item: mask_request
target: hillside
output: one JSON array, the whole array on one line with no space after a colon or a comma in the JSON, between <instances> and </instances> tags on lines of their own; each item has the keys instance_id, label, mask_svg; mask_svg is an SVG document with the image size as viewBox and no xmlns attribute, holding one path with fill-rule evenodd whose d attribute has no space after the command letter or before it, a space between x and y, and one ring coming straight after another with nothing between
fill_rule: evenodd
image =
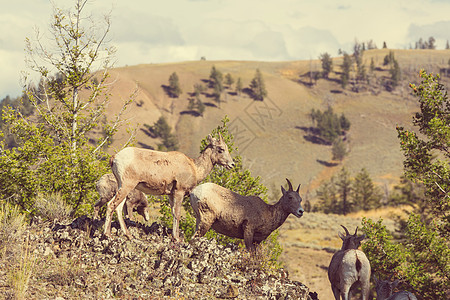
<instances>
[{"instance_id":1,"label":"hillside","mask_svg":"<svg viewBox=\"0 0 450 300\"><path fill-rule=\"evenodd\" d=\"M388 188L397 183L403 172L403 159L395 129L398 124L410 129L412 114L418 110L417 102L409 92L409 83L418 81L418 71L423 68L434 73L448 67L449 51L426 50L393 50L402 72L402 81L395 90L388 92L381 83L389 76L389 67L383 65L383 61L390 49L364 51L364 61L368 69L372 58L376 66L367 90L355 92L349 87L342 89L339 82L339 75L342 58L333 58L334 71L328 80L320 79L311 85L309 73L321 71L320 61L262 62L236 61L202 61L132 66L114 69L111 77L116 80L113 92L114 105L110 107L112 112L119 107L120 97L126 97L137 83L140 90L139 95L128 114L130 127L138 126L137 147L156 147L157 141L144 133L143 124L152 124L163 114L175 130L180 143L180 150L193 157L197 156L201 140L217 126L226 114L230 119L229 128L235 136L235 141L244 160L244 166L250 169L253 175L258 175L270 190L269 195L276 195L287 176L295 185L302 182L301 195L314 202L315 190L322 180L328 179L344 165L353 175L364 167L379 186ZM327 267L334 251L341 246L337 235L341 223L351 229L361 224L361 212L346 217L316 213L307 213L301 218L290 217L280 229L280 242L284 249L281 257L292 279L300 281L312 291L318 292L319 299L333 299L327 276ZM219 108L212 99L202 94L202 99L207 105L203 118L194 116L187 111L189 93L194 91L194 84L203 83L208 79L213 65L224 74L230 73L235 80L240 77L244 87L248 86L258 68L262 73L269 96L262 102L256 102L246 95L224 94ZM311 108L325 110L330 104L338 115L342 113L352 122L348 137L350 153L339 166L332 164L330 147L312 143L305 139L306 131L312 124L309 115ZM178 73L183 94L177 99L168 98L161 85L168 85L168 77L174 72ZM363 214L374 219L383 218L390 229L394 229L392 213L403 213L402 209L388 209ZM127 136L123 130L116 139L110 152L116 151ZM444 85L449 85L449 78L442 76Z\"/></svg>"},{"instance_id":2,"label":"hillside","mask_svg":"<svg viewBox=\"0 0 450 300\"><path fill-rule=\"evenodd\" d=\"M268 269L237 247L224 247L204 238L196 239L189 243L174 243L171 238L171 232L157 223L147 226L137 223L129 223L130 229L135 238L131 240L116 232L119 226L115 221L113 227L114 239L106 239L99 229L103 226L103 222L93 220L85 215L72 221L51 223L35 218L23 234L15 233L7 245L2 245L2 256L0 260L0 299L7 299L225 299L229 298L246 299L288 299L313 300L309 295L309 290L304 284L289 279L287 273L281 269ZM19 267L15 267L17 261L21 263ZM28 287L25 292L23 285ZM27 280L27 273L31 277Z\"/></svg>"},{"instance_id":3,"label":"hillside","mask_svg":"<svg viewBox=\"0 0 450 300\"><path fill-rule=\"evenodd\" d=\"M376 67L370 89L358 93L340 87L338 73L331 73L329 80L319 79L313 86L309 85L309 72L321 71L320 61L264 62L240 61L198 61L178 63L140 65L114 69L111 74L115 82L112 94L113 103L110 107L111 115L120 107L121 99L126 98L137 84L140 93L128 113L129 122L116 137L110 152L117 151L128 136L124 129L137 127L137 146L154 148L158 141L145 134L143 124L152 125L162 114L166 117L178 137L181 151L193 157L198 155L200 141L217 126L226 114L230 119L230 127L245 165L270 188L279 187L286 177L297 183L302 183L302 190L312 192L322 180L327 179L344 164L352 174L366 167L376 183L389 186L397 181L402 172L402 155L399 148L395 125L410 127L412 114L417 110L416 100L409 93L408 83L418 79L418 69L425 68L431 72L437 72L442 68L447 68L448 51L428 50L393 50L394 54L401 67L403 80L393 92L387 92L380 84L372 83L389 77L389 68L383 65L383 59L390 49L364 51L364 61L368 70L372 58ZM213 65L223 74L230 73L235 80L240 77L244 88L248 87L257 69L262 72L268 95L263 102L253 101L247 94L235 95L233 87L222 94L223 102L218 106L212 99L202 94L201 99L206 105L204 116L193 116L187 109L189 94L194 91L194 84L205 85ZM305 139L305 129L313 125L308 115L312 109L325 109L330 105L337 114L344 113L352 124L348 136L350 153L339 166L330 165L331 156L330 146L314 144ZM178 74L183 92L179 98L171 98L164 92L163 85L167 85L169 76L174 72ZM335 72L340 72L341 57L333 60Z\"/></svg>"}]
</instances>

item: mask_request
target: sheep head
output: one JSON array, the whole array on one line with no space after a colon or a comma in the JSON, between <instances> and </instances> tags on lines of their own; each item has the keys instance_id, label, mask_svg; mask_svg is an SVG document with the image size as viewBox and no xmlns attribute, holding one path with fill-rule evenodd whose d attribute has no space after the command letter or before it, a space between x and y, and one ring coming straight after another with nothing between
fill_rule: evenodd
<instances>
[{"instance_id":1,"label":"sheep head","mask_svg":"<svg viewBox=\"0 0 450 300\"><path fill-rule=\"evenodd\" d=\"M283 186L281 186L282 196L280 200L281 203L283 208L286 212L292 213L294 215L299 218L303 215L304 210L301 205L302 198L301 197L299 193L300 185L300 183L296 191L294 191L291 183L286 177L289 187L290 188L286 191Z\"/></svg>"},{"instance_id":2,"label":"sheep head","mask_svg":"<svg viewBox=\"0 0 450 300\"><path fill-rule=\"evenodd\" d=\"M219 139L215 139L210 135L208 135L207 140L208 140L208 144L207 148L211 148L212 149L211 160L213 164L217 164L223 166L228 169L230 169L234 167L234 162L229 152L228 147L223 138L221 134L219 132Z\"/></svg>"},{"instance_id":3,"label":"sheep head","mask_svg":"<svg viewBox=\"0 0 450 300\"><path fill-rule=\"evenodd\" d=\"M353 235L349 233L348 229L345 226L341 225L346 233L345 237L344 235L340 233L338 234L339 236L342 240L343 241L342 250L352 249L356 249L360 246L361 242L365 237L365 234L358 236L357 233L358 228L356 228L355 232Z\"/></svg>"},{"instance_id":4,"label":"sheep head","mask_svg":"<svg viewBox=\"0 0 450 300\"><path fill-rule=\"evenodd\" d=\"M147 223L150 219L149 207L147 206L138 206L136 209L139 215L143 216L143 217Z\"/></svg>"},{"instance_id":5,"label":"sheep head","mask_svg":"<svg viewBox=\"0 0 450 300\"><path fill-rule=\"evenodd\" d=\"M400 282L399 280L394 280L396 281L392 282L385 280L380 280L376 278L375 279L377 298L375 299L386 299L392 295L394 290Z\"/></svg>"}]
</instances>

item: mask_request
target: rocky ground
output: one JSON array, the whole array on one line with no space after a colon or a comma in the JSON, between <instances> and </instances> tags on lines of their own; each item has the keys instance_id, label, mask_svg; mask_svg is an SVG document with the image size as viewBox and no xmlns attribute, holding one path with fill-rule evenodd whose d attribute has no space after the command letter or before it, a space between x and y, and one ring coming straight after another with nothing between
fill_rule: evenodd
<instances>
[{"instance_id":1,"label":"rocky ground","mask_svg":"<svg viewBox=\"0 0 450 300\"><path fill-rule=\"evenodd\" d=\"M170 231L157 223L147 226L129 221L128 226L135 239L129 241L122 234L117 223L113 223L112 239L105 238L101 232L103 222L93 220L88 217L81 217L68 224L51 224L36 220L26 229L23 245L15 250L4 251L0 267L0 299L13 299L19 296L21 277L27 269L31 275L26 289L21 296L26 299L207 299L225 298L248 299L288 299L313 300L317 297L302 283L289 279L288 272L283 269L270 268L260 262L264 258L251 256L244 250L231 245L226 247L204 238L194 240L189 243L176 243L172 241Z\"/></svg>"}]
</instances>

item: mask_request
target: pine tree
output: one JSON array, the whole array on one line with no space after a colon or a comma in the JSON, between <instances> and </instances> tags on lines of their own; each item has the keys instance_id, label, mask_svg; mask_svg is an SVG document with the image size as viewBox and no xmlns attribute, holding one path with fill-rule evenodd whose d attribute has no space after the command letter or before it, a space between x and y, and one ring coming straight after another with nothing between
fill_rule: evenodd
<instances>
[{"instance_id":1,"label":"pine tree","mask_svg":"<svg viewBox=\"0 0 450 300\"><path fill-rule=\"evenodd\" d=\"M340 207L338 211L341 214L345 215L349 213L353 210L353 202L351 201L352 181L349 173L345 167L343 167L337 176L336 183L337 190L339 194L339 199Z\"/></svg>"},{"instance_id":2,"label":"pine tree","mask_svg":"<svg viewBox=\"0 0 450 300\"><path fill-rule=\"evenodd\" d=\"M347 53L344 53L343 58L343 63L341 67L342 71L341 78L341 85L344 89L346 87L349 82L350 76L350 71L352 63L351 58Z\"/></svg>"},{"instance_id":3,"label":"pine tree","mask_svg":"<svg viewBox=\"0 0 450 300\"><path fill-rule=\"evenodd\" d=\"M328 78L329 74L332 72L333 66L333 62L329 53L324 53L320 55L319 58L321 60L322 66L322 75L324 78Z\"/></svg>"},{"instance_id":4,"label":"pine tree","mask_svg":"<svg viewBox=\"0 0 450 300\"><path fill-rule=\"evenodd\" d=\"M340 138L336 138L333 143L332 146L332 160L337 160L342 161L346 155L347 153L346 147L344 142Z\"/></svg>"},{"instance_id":5,"label":"pine tree","mask_svg":"<svg viewBox=\"0 0 450 300\"><path fill-rule=\"evenodd\" d=\"M450 146L450 107L447 92L439 81L439 76L433 76L421 70L420 74L422 81L420 85L410 84L411 89L418 99L420 110L413 116L413 125L418 128L419 133L398 127L397 130L401 148L405 156L404 167L406 176L413 181L422 183L425 189L425 198L427 209L418 213L417 211L410 214L399 240L393 240L392 236L388 234L381 220L375 223L371 220L364 220L363 224L368 242L364 243L363 249L370 261L373 272L385 277L394 276L403 280L409 289L424 299L447 299L450 291L450 221L449 215L450 207L450 169L449 165L450 155L448 150Z\"/></svg>"},{"instance_id":6,"label":"pine tree","mask_svg":"<svg viewBox=\"0 0 450 300\"><path fill-rule=\"evenodd\" d=\"M252 90L252 95L255 100L259 100L262 101L265 99L263 98L267 96L267 91L265 87L264 78L263 80L262 74L258 68L255 73L255 75L251 82L250 86L251 92Z\"/></svg>"},{"instance_id":7,"label":"pine tree","mask_svg":"<svg viewBox=\"0 0 450 300\"><path fill-rule=\"evenodd\" d=\"M234 80L231 74L229 73L228 72L225 76L225 83L230 89L232 85L234 82Z\"/></svg>"},{"instance_id":8,"label":"pine tree","mask_svg":"<svg viewBox=\"0 0 450 300\"><path fill-rule=\"evenodd\" d=\"M223 86L223 77L222 73L213 66L211 70L209 80L210 84L210 88L214 89L213 90L213 96L215 101L219 103L219 107L220 105L221 99L221 95L223 91L224 87Z\"/></svg>"},{"instance_id":9,"label":"pine tree","mask_svg":"<svg viewBox=\"0 0 450 300\"><path fill-rule=\"evenodd\" d=\"M242 81L240 77L237 80L235 88L236 93L239 95L240 95L243 89Z\"/></svg>"},{"instance_id":10,"label":"pine tree","mask_svg":"<svg viewBox=\"0 0 450 300\"><path fill-rule=\"evenodd\" d=\"M176 72L174 72L170 75L169 80L169 93L170 97L177 98L181 95L182 91L181 86L180 88L179 78Z\"/></svg>"},{"instance_id":11,"label":"pine tree","mask_svg":"<svg viewBox=\"0 0 450 300\"><path fill-rule=\"evenodd\" d=\"M358 210L365 210L365 211L376 208L380 206L381 195L381 191L375 186L369 174L364 167L355 177L353 182L352 189L352 196L353 202Z\"/></svg>"}]
</instances>

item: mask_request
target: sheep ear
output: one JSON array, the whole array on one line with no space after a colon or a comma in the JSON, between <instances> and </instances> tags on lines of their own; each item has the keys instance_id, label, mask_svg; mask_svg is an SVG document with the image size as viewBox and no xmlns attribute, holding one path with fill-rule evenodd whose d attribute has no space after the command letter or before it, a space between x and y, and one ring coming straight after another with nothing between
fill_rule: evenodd
<instances>
[{"instance_id":1,"label":"sheep ear","mask_svg":"<svg viewBox=\"0 0 450 300\"><path fill-rule=\"evenodd\" d=\"M396 280L392 283L392 287L393 289L397 287L397 286L400 282L400 280L396 279L398 280Z\"/></svg>"},{"instance_id":2,"label":"sheep ear","mask_svg":"<svg viewBox=\"0 0 450 300\"><path fill-rule=\"evenodd\" d=\"M210 144L214 143L214 138L209 134L207 138L208 143Z\"/></svg>"},{"instance_id":3,"label":"sheep ear","mask_svg":"<svg viewBox=\"0 0 450 300\"><path fill-rule=\"evenodd\" d=\"M340 232L338 232L338 236L342 239L340 240L344 240L345 238L345 236Z\"/></svg>"},{"instance_id":4,"label":"sheep ear","mask_svg":"<svg viewBox=\"0 0 450 300\"><path fill-rule=\"evenodd\" d=\"M359 242L365 239L366 237L366 235L364 234L358 237L357 238L357 239Z\"/></svg>"}]
</instances>

